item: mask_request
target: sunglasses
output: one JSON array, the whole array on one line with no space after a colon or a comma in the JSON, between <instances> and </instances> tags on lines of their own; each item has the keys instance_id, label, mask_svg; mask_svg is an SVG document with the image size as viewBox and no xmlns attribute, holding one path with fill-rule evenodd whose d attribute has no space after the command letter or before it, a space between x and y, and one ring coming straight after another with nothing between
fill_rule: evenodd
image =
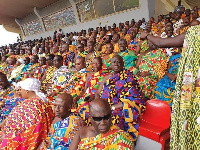
<instances>
[{"instance_id":1,"label":"sunglasses","mask_svg":"<svg viewBox=\"0 0 200 150\"><path fill-rule=\"evenodd\" d=\"M102 120L106 120L110 119L111 115L112 114L108 114L102 117L92 117L94 121L100 122Z\"/></svg>"}]
</instances>

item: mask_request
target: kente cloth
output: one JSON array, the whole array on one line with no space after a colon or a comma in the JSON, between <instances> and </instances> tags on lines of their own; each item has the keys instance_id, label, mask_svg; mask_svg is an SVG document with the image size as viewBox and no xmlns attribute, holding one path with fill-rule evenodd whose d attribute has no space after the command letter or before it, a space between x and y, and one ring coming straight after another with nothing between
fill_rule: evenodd
<instances>
[{"instance_id":1,"label":"kente cloth","mask_svg":"<svg viewBox=\"0 0 200 150\"><path fill-rule=\"evenodd\" d=\"M29 67L25 72L21 72L23 73L23 79L21 80L25 80L26 78L30 78L31 77L31 73L34 69L35 71L35 67L36 69L39 65L39 63L34 63L36 64L33 64L30 66Z\"/></svg>"},{"instance_id":2,"label":"kente cloth","mask_svg":"<svg viewBox=\"0 0 200 150\"><path fill-rule=\"evenodd\" d=\"M22 98L11 98L9 99L8 97L4 104L2 108L1 109L0 119L0 123L2 123L10 113L14 107L18 105L18 103L22 102L24 99Z\"/></svg>"},{"instance_id":3,"label":"kente cloth","mask_svg":"<svg viewBox=\"0 0 200 150\"><path fill-rule=\"evenodd\" d=\"M150 98L148 99L154 98L154 89L158 80L164 76L165 71L167 68L167 59L166 54L164 49L159 49L157 50L153 50L142 56L142 58L141 62L139 66L139 69L140 73L147 72L151 73L149 74L151 75L143 77L141 76L136 76L139 83L139 85L141 89L145 96L145 97Z\"/></svg>"},{"instance_id":4,"label":"kente cloth","mask_svg":"<svg viewBox=\"0 0 200 150\"><path fill-rule=\"evenodd\" d=\"M20 76L21 76L22 71L25 65L24 64L20 64L22 65L18 66L14 69L13 69L9 79L7 80L12 81L10 80L15 79Z\"/></svg>"},{"instance_id":5,"label":"kente cloth","mask_svg":"<svg viewBox=\"0 0 200 150\"><path fill-rule=\"evenodd\" d=\"M149 45L147 40L144 40L141 45L140 48L140 53L143 52L147 51L148 49L149 51Z\"/></svg>"},{"instance_id":6,"label":"kente cloth","mask_svg":"<svg viewBox=\"0 0 200 150\"><path fill-rule=\"evenodd\" d=\"M129 44L131 40L131 38L130 34L126 34L125 37L122 32L120 35L120 38L124 38L127 42Z\"/></svg>"},{"instance_id":7,"label":"kente cloth","mask_svg":"<svg viewBox=\"0 0 200 150\"><path fill-rule=\"evenodd\" d=\"M119 73L114 75L107 80L104 84L103 90L102 90L101 94L101 98L102 98L108 101L111 106L120 103L118 102L122 102L123 106L123 107L114 111L112 111L113 120L113 124L118 126L121 129L127 132L133 137L134 141L134 143L137 139L138 135L138 131L139 125L138 120L144 109L145 104L145 100L142 93L141 92L136 79L134 77L130 71L124 69L124 70Z\"/></svg>"},{"instance_id":8,"label":"kente cloth","mask_svg":"<svg viewBox=\"0 0 200 150\"><path fill-rule=\"evenodd\" d=\"M111 64L111 60L114 55L114 53L110 53L112 54L106 55L103 57L103 69L105 70L110 68Z\"/></svg>"},{"instance_id":9,"label":"kente cloth","mask_svg":"<svg viewBox=\"0 0 200 150\"><path fill-rule=\"evenodd\" d=\"M134 146L133 141L134 141L130 135L122 130L120 130L117 126L113 125L114 126L111 126L109 131L107 133L103 134L99 134L95 137L84 138L82 139L81 140L78 147L78 150L133 150L134 148Z\"/></svg>"},{"instance_id":10,"label":"kente cloth","mask_svg":"<svg viewBox=\"0 0 200 150\"><path fill-rule=\"evenodd\" d=\"M134 73L136 69L134 68L136 64L136 61L137 57L134 53L133 51L127 49L124 51L119 52L119 55L123 58L124 62L125 69L129 70Z\"/></svg>"},{"instance_id":11,"label":"kente cloth","mask_svg":"<svg viewBox=\"0 0 200 150\"><path fill-rule=\"evenodd\" d=\"M92 67L93 59L96 57L100 57L101 56L99 52L98 51L94 51L88 60L87 58L86 61L86 67L88 71L92 71Z\"/></svg>"},{"instance_id":12,"label":"kente cloth","mask_svg":"<svg viewBox=\"0 0 200 150\"><path fill-rule=\"evenodd\" d=\"M62 120L51 125L51 128L49 133L46 139L50 141L51 143L51 144L48 148L43 141L41 150L49 149L54 150L67 150L70 145L72 140L73 140L75 134L79 129L85 125L85 124L81 117L76 114L71 114L70 116Z\"/></svg>"},{"instance_id":13,"label":"kente cloth","mask_svg":"<svg viewBox=\"0 0 200 150\"><path fill-rule=\"evenodd\" d=\"M187 31L189 28L189 26L187 26L182 28L181 28L179 32L181 32L178 34L181 34L185 32L187 32Z\"/></svg>"},{"instance_id":14,"label":"kente cloth","mask_svg":"<svg viewBox=\"0 0 200 150\"><path fill-rule=\"evenodd\" d=\"M66 58L62 60L66 63L64 63L67 67L70 61L72 64L74 62L75 54L76 53L70 51L66 54Z\"/></svg>"},{"instance_id":15,"label":"kente cloth","mask_svg":"<svg viewBox=\"0 0 200 150\"><path fill-rule=\"evenodd\" d=\"M53 78L54 72L56 69L56 67L55 66L51 66L47 68L46 71L46 78L41 82L44 84L51 83Z\"/></svg>"},{"instance_id":16,"label":"kente cloth","mask_svg":"<svg viewBox=\"0 0 200 150\"><path fill-rule=\"evenodd\" d=\"M113 52L116 53L120 52L119 46L118 43L114 43L116 44L113 44L114 49Z\"/></svg>"},{"instance_id":17,"label":"kente cloth","mask_svg":"<svg viewBox=\"0 0 200 150\"><path fill-rule=\"evenodd\" d=\"M78 105L77 112L79 112L80 116L88 123L89 123L88 119L89 115L89 104L86 100L85 102L85 98L90 96L94 96L97 91L99 88L101 82L109 73L109 71L105 70L101 70L95 73L88 79L87 86L88 87L85 94L79 99L77 103Z\"/></svg>"},{"instance_id":18,"label":"kente cloth","mask_svg":"<svg viewBox=\"0 0 200 150\"><path fill-rule=\"evenodd\" d=\"M34 72L33 77L40 80L46 71L47 67L47 65L42 65L44 66L40 66L36 67Z\"/></svg>"},{"instance_id":19,"label":"kente cloth","mask_svg":"<svg viewBox=\"0 0 200 150\"><path fill-rule=\"evenodd\" d=\"M87 54L87 52L85 51L81 52L78 52L76 59L80 57L84 57L85 58Z\"/></svg>"},{"instance_id":20,"label":"kente cloth","mask_svg":"<svg viewBox=\"0 0 200 150\"><path fill-rule=\"evenodd\" d=\"M84 68L79 71L73 74L72 78L69 80L69 84L67 85L66 86L65 91L70 92L73 98L75 98L81 94L81 93L84 89L86 81L88 70L87 72L86 68Z\"/></svg>"},{"instance_id":21,"label":"kente cloth","mask_svg":"<svg viewBox=\"0 0 200 150\"><path fill-rule=\"evenodd\" d=\"M5 89L0 89L0 106L2 107L3 106L7 99L11 99L14 98L14 90L12 86L10 86ZM0 115L2 112L2 108L0 110Z\"/></svg>"},{"instance_id":22,"label":"kente cloth","mask_svg":"<svg viewBox=\"0 0 200 150\"><path fill-rule=\"evenodd\" d=\"M176 32L178 28L179 29L183 24L183 19L180 19L173 24L174 32Z\"/></svg>"},{"instance_id":23,"label":"kente cloth","mask_svg":"<svg viewBox=\"0 0 200 150\"><path fill-rule=\"evenodd\" d=\"M200 66L199 61L200 63L200 25L196 25L189 28L185 36L184 43L183 45L185 49L182 53L179 65L179 67L176 81L175 90L172 108L171 121L171 135L170 148L174 150L175 149L186 150L190 149L191 150L196 150L200 149L200 124L198 124L197 119L200 115L200 93L196 90L195 86L195 82L197 78L197 74ZM185 127L186 124L188 124L188 128Z\"/></svg>"},{"instance_id":24,"label":"kente cloth","mask_svg":"<svg viewBox=\"0 0 200 150\"><path fill-rule=\"evenodd\" d=\"M7 78L9 78L13 70L16 66L17 65L8 65L4 70L5 75L6 73Z\"/></svg>"},{"instance_id":25,"label":"kente cloth","mask_svg":"<svg viewBox=\"0 0 200 150\"><path fill-rule=\"evenodd\" d=\"M73 75L72 72L70 72L67 66L62 66L54 72L53 81L53 86L58 87L65 88L65 87L68 83L69 80L72 76Z\"/></svg>"},{"instance_id":26,"label":"kente cloth","mask_svg":"<svg viewBox=\"0 0 200 150\"><path fill-rule=\"evenodd\" d=\"M4 73L4 69L6 68L7 64L4 62L0 64L0 71Z\"/></svg>"},{"instance_id":27,"label":"kente cloth","mask_svg":"<svg viewBox=\"0 0 200 150\"><path fill-rule=\"evenodd\" d=\"M0 144L2 150L11 149L20 150L24 149L28 150L37 149L38 147L41 143L46 137L49 131L50 126L52 121L53 115L52 109L42 100L38 98L30 98L32 99L27 99L22 102L24 103L20 103L15 107L13 109L6 119L5 125L2 131L5 135L5 137L1 143L1 146Z\"/></svg>"},{"instance_id":28,"label":"kente cloth","mask_svg":"<svg viewBox=\"0 0 200 150\"><path fill-rule=\"evenodd\" d=\"M129 49L135 52L136 50L136 49L138 42L136 38L133 39L135 40L132 40L128 46Z\"/></svg>"},{"instance_id":29,"label":"kente cloth","mask_svg":"<svg viewBox=\"0 0 200 150\"><path fill-rule=\"evenodd\" d=\"M164 77L157 82L155 89L155 95L156 99L164 101L166 101L171 107L172 105L174 94L176 81L171 81L167 75L164 76ZM178 72L178 67L179 61L181 57L181 54L176 54L178 55L174 55L170 57L169 61L171 64L170 69L167 71L171 74L172 74L176 75Z\"/></svg>"}]
</instances>

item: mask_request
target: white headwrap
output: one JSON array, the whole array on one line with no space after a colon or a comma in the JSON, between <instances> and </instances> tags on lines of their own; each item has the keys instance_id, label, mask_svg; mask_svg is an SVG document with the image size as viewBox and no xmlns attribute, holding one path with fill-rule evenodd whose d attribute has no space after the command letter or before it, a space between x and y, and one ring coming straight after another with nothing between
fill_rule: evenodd
<instances>
[{"instance_id":1,"label":"white headwrap","mask_svg":"<svg viewBox=\"0 0 200 150\"><path fill-rule=\"evenodd\" d=\"M18 87L19 85L22 89L30 91L34 91L38 97L40 97L44 102L48 102L48 100L45 95L44 93L40 92L39 91L41 84L41 83L38 79L34 78L28 78L23 81L18 82L17 85Z\"/></svg>"},{"instance_id":2,"label":"white headwrap","mask_svg":"<svg viewBox=\"0 0 200 150\"><path fill-rule=\"evenodd\" d=\"M19 59L16 61L18 61L22 64L26 63L25 62L23 59Z\"/></svg>"}]
</instances>

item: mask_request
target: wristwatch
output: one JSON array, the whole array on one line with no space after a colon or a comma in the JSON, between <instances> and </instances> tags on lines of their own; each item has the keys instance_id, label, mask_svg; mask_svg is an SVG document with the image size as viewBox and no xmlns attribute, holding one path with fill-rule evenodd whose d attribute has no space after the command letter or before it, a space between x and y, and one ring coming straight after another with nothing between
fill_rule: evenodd
<instances>
[{"instance_id":1,"label":"wristwatch","mask_svg":"<svg viewBox=\"0 0 200 150\"><path fill-rule=\"evenodd\" d=\"M114 111L116 109L115 106L112 106L111 109L112 110Z\"/></svg>"}]
</instances>

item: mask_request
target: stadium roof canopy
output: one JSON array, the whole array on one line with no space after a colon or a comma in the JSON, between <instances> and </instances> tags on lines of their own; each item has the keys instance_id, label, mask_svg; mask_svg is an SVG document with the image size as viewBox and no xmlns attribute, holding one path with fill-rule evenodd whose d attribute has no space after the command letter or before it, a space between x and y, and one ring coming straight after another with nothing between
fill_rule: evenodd
<instances>
[{"instance_id":1,"label":"stadium roof canopy","mask_svg":"<svg viewBox=\"0 0 200 150\"><path fill-rule=\"evenodd\" d=\"M0 0L0 25L7 25L11 27L15 27L18 28L18 26L15 22L15 18L19 18L20 19L25 17L32 13L33 13L34 7L41 8L43 8L59 0Z\"/></svg>"}]
</instances>

